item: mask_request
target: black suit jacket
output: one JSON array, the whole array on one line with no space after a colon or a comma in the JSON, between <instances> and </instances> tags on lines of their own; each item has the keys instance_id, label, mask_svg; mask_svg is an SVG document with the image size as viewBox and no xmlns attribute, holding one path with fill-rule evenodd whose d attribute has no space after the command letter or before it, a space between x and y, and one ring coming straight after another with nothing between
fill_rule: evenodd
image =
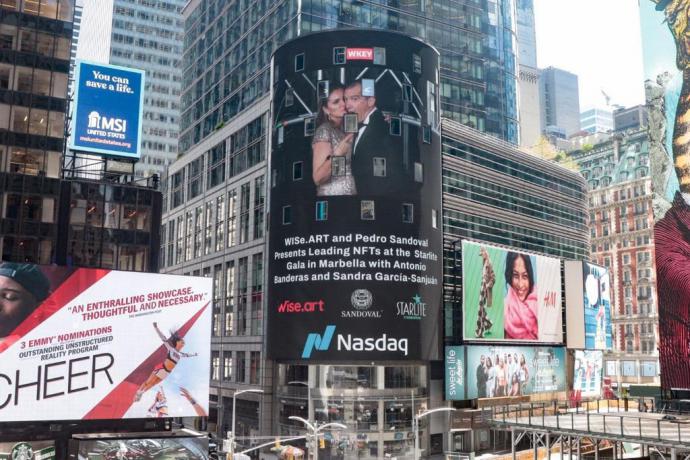
<instances>
[{"instance_id":1,"label":"black suit jacket","mask_svg":"<svg viewBox=\"0 0 690 460\"><path fill-rule=\"evenodd\" d=\"M401 184L402 162L402 153L396 149L394 139L389 133L389 126L379 109L371 114L367 125L363 132L355 140L356 145L353 150L352 163L352 171L355 179L358 195L384 194L394 192L397 184ZM386 177L374 176L374 158L384 158L386 163Z\"/></svg>"}]
</instances>

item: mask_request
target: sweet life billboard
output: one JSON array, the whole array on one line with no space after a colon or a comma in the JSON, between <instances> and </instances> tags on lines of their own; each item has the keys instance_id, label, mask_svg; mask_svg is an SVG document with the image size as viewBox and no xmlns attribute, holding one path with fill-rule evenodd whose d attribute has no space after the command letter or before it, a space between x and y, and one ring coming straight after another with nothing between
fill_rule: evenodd
<instances>
[{"instance_id":1,"label":"sweet life billboard","mask_svg":"<svg viewBox=\"0 0 690 460\"><path fill-rule=\"evenodd\" d=\"M362 30L326 32L302 36L278 49L273 58L271 174L268 277L267 350L272 359L307 360L416 360L440 358L439 325L441 321L442 254L440 125L438 81L438 51L419 40L396 33Z\"/></svg>"},{"instance_id":2,"label":"sweet life billboard","mask_svg":"<svg viewBox=\"0 0 690 460\"><path fill-rule=\"evenodd\" d=\"M446 400L456 400L523 396L540 393L566 391L565 355L565 347L526 346L467 345L446 347Z\"/></svg>"},{"instance_id":3,"label":"sweet life billboard","mask_svg":"<svg viewBox=\"0 0 690 460\"><path fill-rule=\"evenodd\" d=\"M656 272L656 291L658 295L659 335L659 354L661 385L663 389L690 389L690 287L687 280L690 275L690 195L690 156L687 137L690 85L687 75L690 70L690 53L687 44L690 4L687 0L642 0L640 5L646 101L648 110L651 172L654 195L654 232ZM651 285L649 301L653 302Z\"/></svg>"},{"instance_id":4,"label":"sweet life billboard","mask_svg":"<svg viewBox=\"0 0 690 460\"><path fill-rule=\"evenodd\" d=\"M11 263L1 263L0 269L0 422L200 416L208 414L208 399L210 363L211 280L207 278Z\"/></svg>"},{"instance_id":5,"label":"sweet life billboard","mask_svg":"<svg viewBox=\"0 0 690 460\"><path fill-rule=\"evenodd\" d=\"M77 61L75 73L76 85L70 148L74 150L126 158L139 159L141 154L142 120L144 97L144 84L145 72L141 70L111 65Z\"/></svg>"},{"instance_id":6,"label":"sweet life billboard","mask_svg":"<svg viewBox=\"0 0 690 460\"><path fill-rule=\"evenodd\" d=\"M477 242L462 241L463 316L465 340L517 341L551 343L562 343L561 271L558 259L515 251Z\"/></svg>"}]
</instances>

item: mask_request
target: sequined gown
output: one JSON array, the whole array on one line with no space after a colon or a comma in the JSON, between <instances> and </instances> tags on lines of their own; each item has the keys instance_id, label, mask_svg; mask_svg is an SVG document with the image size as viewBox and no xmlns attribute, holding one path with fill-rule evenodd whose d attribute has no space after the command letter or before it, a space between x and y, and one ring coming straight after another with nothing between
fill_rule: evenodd
<instances>
[{"instance_id":1,"label":"sequined gown","mask_svg":"<svg viewBox=\"0 0 690 460\"><path fill-rule=\"evenodd\" d=\"M356 189L355 182L351 166L352 154L351 149L345 156L345 167L343 175L336 176L332 175L327 181L317 186L317 196L325 196L356 195ZM329 142L331 146L333 152L339 143L346 135L343 131L333 126L329 123L323 123L317 128L313 137L312 144L319 142Z\"/></svg>"}]
</instances>

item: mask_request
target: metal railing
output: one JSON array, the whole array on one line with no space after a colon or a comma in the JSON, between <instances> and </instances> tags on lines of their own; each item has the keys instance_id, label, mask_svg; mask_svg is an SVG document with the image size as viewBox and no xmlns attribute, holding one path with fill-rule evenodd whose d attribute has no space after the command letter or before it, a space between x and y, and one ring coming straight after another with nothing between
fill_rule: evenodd
<instances>
[{"instance_id":1,"label":"metal railing","mask_svg":"<svg viewBox=\"0 0 690 460\"><path fill-rule=\"evenodd\" d=\"M491 417L493 426L516 426L528 428L580 433L590 436L617 438L666 444L690 445L690 417L674 416L655 410L653 399L641 398L642 399L585 401L572 407L570 401L535 402L514 404L491 407Z\"/></svg>"}]
</instances>

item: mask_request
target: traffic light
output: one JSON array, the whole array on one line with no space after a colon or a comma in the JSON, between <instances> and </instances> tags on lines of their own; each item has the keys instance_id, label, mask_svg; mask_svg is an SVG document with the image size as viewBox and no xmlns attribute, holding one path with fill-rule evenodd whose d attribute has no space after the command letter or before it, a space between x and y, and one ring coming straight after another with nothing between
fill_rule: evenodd
<instances>
[{"instance_id":1,"label":"traffic light","mask_svg":"<svg viewBox=\"0 0 690 460\"><path fill-rule=\"evenodd\" d=\"M321 449L325 449L325 439L324 437L320 437L319 440L319 448Z\"/></svg>"}]
</instances>

